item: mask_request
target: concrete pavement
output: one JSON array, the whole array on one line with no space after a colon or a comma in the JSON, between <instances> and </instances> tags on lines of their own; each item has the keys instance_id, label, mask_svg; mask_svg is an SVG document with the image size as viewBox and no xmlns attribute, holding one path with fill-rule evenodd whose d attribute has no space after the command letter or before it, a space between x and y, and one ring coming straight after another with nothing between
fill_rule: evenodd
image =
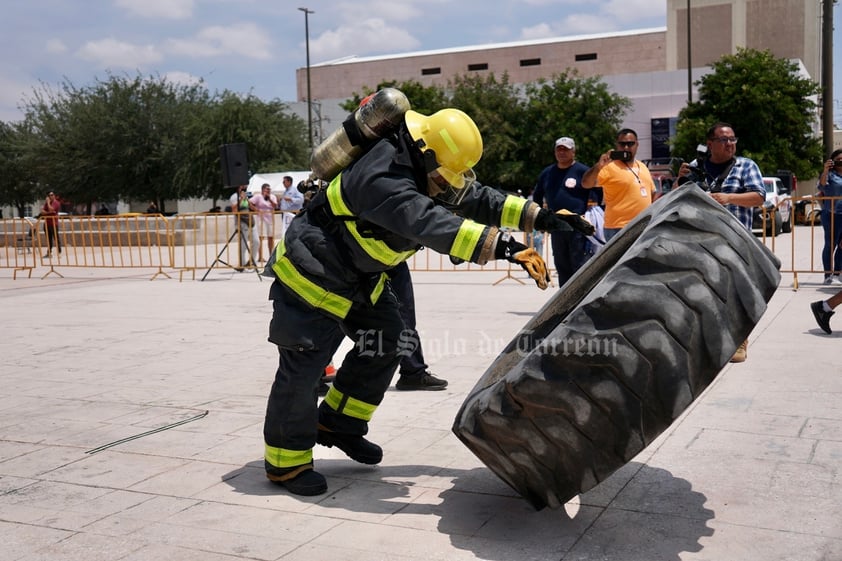
<instances>
[{"instance_id":1,"label":"concrete pavement","mask_svg":"<svg viewBox=\"0 0 842 561\"><path fill-rule=\"evenodd\" d=\"M267 297L269 284L252 274L214 271L205 282L168 280L135 271L67 269L58 277L11 280L11 271L0 271L0 351L0 560L159 560L410 561L435 560L544 561L818 561L842 559L842 369L839 365L840 332L827 337L815 325L808 303L835 293L841 286L822 287L817 276L800 274L797 292L788 273L750 339L748 362L726 366L704 394L656 442L608 480L557 510L534 511L467 450L449 430L465 394L512 336L551 294L509 278L494 286L501 272L414 273L420 328L431 370L451 381L443 392L389 392L371 424L370 438L385 448L381 466L357 465L335 449L316 447L316 467L328 477L329 494L306 498L293 496L265 481L262 468L262 417L276 362L276 349L265 340L271 309Z\"/></svg>"}]
</instances>

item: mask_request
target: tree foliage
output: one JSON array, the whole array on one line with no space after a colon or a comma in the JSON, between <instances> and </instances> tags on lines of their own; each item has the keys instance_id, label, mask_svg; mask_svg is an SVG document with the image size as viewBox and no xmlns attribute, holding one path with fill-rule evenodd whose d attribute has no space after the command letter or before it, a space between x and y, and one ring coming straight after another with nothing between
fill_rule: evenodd
<instances>
[{"instance_id":1,"label":"tree foliage","mask_svg":"<svg viewBox=\"0 0 842 561\"><path fill-rule=\"evenodd\" d=\"M564 135L574 137L577 143L577 158L585 162L594 162L611 144L631 103L627 98L610 92L599 78L581 78L575 72L556 75L550 80L542 80L519 89L510 83L507 73L498 79L494 74L458 76L448 82L447 87L423 86L417 82L382 82L373 89L365 88L362 93L356 93L342 107L351 113L366 95L383 87L396 87L406 94L414 110L427 115L446 107L458 108L469 114L476 123L483 137L483 157L476 167L478 179L483 183L511 191L526 193L532 188L541 170L555 161L553 149L555 139Z\"/></svg>"},{"instance_id":2,"label":"tree foliage","mask_svg":"<svg viewBox=\"0 0 842 561\"><path fill-rule=\"evenodd\" d=\"M740 48L736 54L724 56L712 65L712 72L704 76L696 83L699 87L699 101L688 104L679 114L676 135L673 142L673 154L688 159L694 158L696 145L704 143L706 128L718 121L730 123L739 139L738 153L754 159L764 173L773 173L778 169L787 169L802 177L814 176L817 163L822 161L821 145L814 135L813 126L816 119L816 96L819 92L818 84L801 76L796 63L774 57L770 52Z\"/></svg>"},{"instance_id":3,"label":"tree foliage","mask_svg":"<svg viewBox=\"0 0 842 561\"><path fill-rule=\"evenodd\" d=\"M561 136L569 136L576 141L576 159L589 165L597 161L601 154L613 147L617 131L622 127L623 118L632 104L628 98L611 92L606 84L598 77L582 78L575 71L554 75L551 80L542 80L526 86L526 100L524 120L525 127L521 140L521 159L528 163L525 170L529 177L537 178L542 168L554 162L554 140Z\"/></svg>"},{"instance_id":4,"label":"tree foliage","mask_svg":"<svg viewBox=\"0 0 842 561\"><path fill-rule=\"evenodd\" d=\"M91 213L93 201L135 200L140 201L155 200L163 211L165 199L227 196L221 184L220 145L242 141L246 144L251 170L257 172L285 168L305 168L308 158L305 126L299 117L287 113L287 106L279 101L265 102L251 95L239 96L229 92L211 95L202 84L179 85L158 77L132 77L112 76L78 88L67 80L54 89L44 85L35 90L25 106L25 119L18 125L5 125L0 131L0 158L16 160L6 165L27 171L14 186L9 179L0 184L0 201L22 207L22 199L36 200L48 189L54 189L65 199L86 206L87 213Z\"/></svg>"}]
</instances>

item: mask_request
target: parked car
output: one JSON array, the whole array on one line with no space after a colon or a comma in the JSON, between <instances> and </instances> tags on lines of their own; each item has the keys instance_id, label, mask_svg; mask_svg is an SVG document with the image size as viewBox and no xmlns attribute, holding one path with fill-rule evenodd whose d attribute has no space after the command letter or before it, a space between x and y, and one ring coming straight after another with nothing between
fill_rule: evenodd
<instances>
[{"instance_id":1,"label":"parked car","mask_svg":"<svg viewBox=\"0 0 842 561\"><path fill-rule=\"evenodd\" d=\"M793 207L793 220L794 224L807 225L820 225L821 221L821 203L812 195L806 195L799 198Z\"/></svg>"},{"instance_id":2,"label":"parked car","mask_svg":"<svg viewBox=\"0 0 842 561\"><path fill-rule=\"evenodd\" d=\"M653 201L659 198L670 191L675 186L678 170L683 160L679 158L672 158L655 158L642 160L649 170L654 183L655 189L653 197Z\"/></svg>"},{"instance_id":3,"label":"parked car","mask_svg":"<svg viewBox=\"0 0 842 561\"><path fill-rule=\"evenodd\" d=\"M792 220L792 204L790 192L779 177L763 177L763 181L766 192L766 199L762 206L755 207L753 213L753 221L752 230L762 232L764 227L763 214L763 209L766 210L765 234L769 236L776 236L781 233L791 232Z\"/></svg>"}]
</instances>

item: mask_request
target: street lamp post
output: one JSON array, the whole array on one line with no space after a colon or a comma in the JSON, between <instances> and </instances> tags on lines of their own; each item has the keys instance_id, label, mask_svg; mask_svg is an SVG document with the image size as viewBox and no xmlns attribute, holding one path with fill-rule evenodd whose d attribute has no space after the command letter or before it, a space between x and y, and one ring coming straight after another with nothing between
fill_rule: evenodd
<instances>
[{"instance_id":1,"label":"street lamp post","mask_svg":"<svg viewBox=\"0 0 842 561\"><path fill-rule=\"evenodd\" d=\"M308 116L308 128L310 152L312 155L313 149L312 111L311 85L310 72L309 35L309 27L308 16L315 12L305 7L300 7L297 9L305 13L305 33L306 55L307 96Z\"/></svg>"}]
</instances>

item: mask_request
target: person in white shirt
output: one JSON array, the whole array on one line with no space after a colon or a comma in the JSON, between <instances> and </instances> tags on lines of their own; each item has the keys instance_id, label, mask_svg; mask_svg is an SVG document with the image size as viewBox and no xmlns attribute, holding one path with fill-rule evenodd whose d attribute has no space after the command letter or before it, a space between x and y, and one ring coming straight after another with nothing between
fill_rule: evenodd
<instances>
[{"instance_id":1,"label":"person in white shirt","mask_svg":"<svg viewBox=\"0 0 842 561\"><path fill-rule=\"evenodd\" d=\"M283 179L283 184L285 191L280 202L280 209L283 213L283 232L285 232L293 218L302 208L304 201L304 195L297 188L292 186L293 178L287 175Z\"/></svg>"},{"instance_id":2,"label":"person in white shirt","mask_svg":"<svg viewBox=\"0 0 842 561\"><path fill-rule=\"evenodd\" d=\"M265 239L268 243L268 250L270 255L274 247L274 213L278 206L278 201L276 196L271 193L271 187L268 183L264 183L261 188L261 193L255 195L250 198L250 202L257 212L257 223L259 234L258 250L259 262L264 262L263 255L263 243Z\"/></svg>"}]
</instances>

